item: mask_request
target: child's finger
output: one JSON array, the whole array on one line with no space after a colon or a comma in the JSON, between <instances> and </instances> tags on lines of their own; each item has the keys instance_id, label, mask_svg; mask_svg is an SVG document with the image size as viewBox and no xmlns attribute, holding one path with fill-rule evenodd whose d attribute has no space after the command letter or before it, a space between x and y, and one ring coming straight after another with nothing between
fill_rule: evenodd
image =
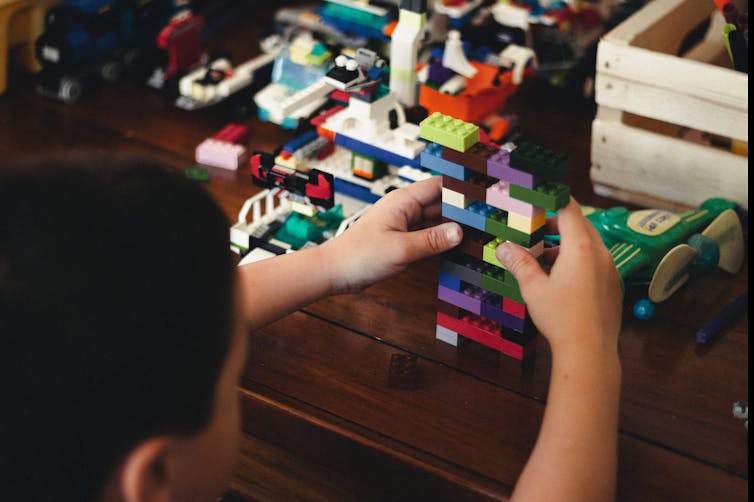
<instances>
[{"instance_id":1,"label":"child's finger","mask_svg":"<svg viewBox=\"0 0 754 502\"><path fill-rule=\"evenodd\" d=\"M521 287L522 295L527 290L533 287L542 279L547 277L537 260L524 248L509 241L506 241L499 245L495 254L498 259L513 275Z\"/></svg>"},{"instance_id":2,"label":"child's finger","mask_svg":"<svg viewBox=\"0 0 754 502\"><path fill-rule=\"evenodd\" d=\"M545 248L543 252L543 260L546 265L551 266L554 264L559 254L559 246L549 248Z\"/></svg>"},{"instance_id":3,"label":"child's finger","mask_svg":"<svg viewBox=\"0 0 754 502\"><path fill-rule=\"evenodd\" d=\"M446 251L460 243L462 238L462 231L460 225L454 222L450 222L423 229L401 234L401 238L405 240L408 255L404 261L407 263Z\"/></svg>"},{"instance_id":4,"label":"child's finger","mask_svg":"<svg viewBox=\"0 0 754 502\"><path fill-rule=\"evenodd\" d=\"M559 235L558 216L547 217L545 225L547 235Z\"/></svg>"}]
</instances>

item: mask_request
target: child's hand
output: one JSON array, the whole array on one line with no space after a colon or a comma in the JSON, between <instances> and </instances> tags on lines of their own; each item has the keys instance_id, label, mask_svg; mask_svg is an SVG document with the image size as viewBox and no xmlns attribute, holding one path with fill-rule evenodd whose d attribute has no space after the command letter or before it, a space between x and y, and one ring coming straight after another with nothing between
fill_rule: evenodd
<instances>
[{"instance_id":1,"label":"child's hand","mask_svg":"<svg viewBox=\"0 0 754 502\"><path fill-rule=\"evenodd\" d=\"M571 353L577 358L584 355L584 350L599 351L603 354L617 354L617 339L620 328L622 311L622 298L617 270L611 257L596 229L582 214L576 202L572 198L570 203L547 223L559 230L561 241L559 248L548 249L545 258L554 259L554 263L548 274L532 256L522 248L509 242L501 244L495 254L517 280L533 322L548 340L554 355L569 357Z\"/></svg>"},{"instance_id":2,"label":"child's hand","mask_svg":"<svg viewBox=\"0 0 754 502\"><path fill-rule=\"evenodd\" d=\"M417 182L389 193L383 197L339 237L328 242L321 247L328 247L326 255L332 269L332 291L336 293L355 292L405 269L407 265L417 260L448 250L461 242L462 234L461 227L454 222L423 228L429 221L439 219L441 214L441 176Z\"/></svg>"}]
</instances>

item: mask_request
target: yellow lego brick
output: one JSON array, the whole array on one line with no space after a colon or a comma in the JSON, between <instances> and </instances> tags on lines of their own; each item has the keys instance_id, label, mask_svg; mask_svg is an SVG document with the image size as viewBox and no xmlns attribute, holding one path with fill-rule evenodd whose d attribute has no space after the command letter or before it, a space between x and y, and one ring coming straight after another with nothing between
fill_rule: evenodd
<instances>
[{"instance_id":1,"label":"yellow lego brick","mask_svg":"<svg viewBox=\"0 0 754 502\"><path fill-rule=\"evenodd\" d=\"M533 233L544 225L546 221L546 212L542 212L533 218L531 218L511 212L509 212L507 222L508 226L515 229L528 234L532 234Z\"/></svg>"}]
</instances>

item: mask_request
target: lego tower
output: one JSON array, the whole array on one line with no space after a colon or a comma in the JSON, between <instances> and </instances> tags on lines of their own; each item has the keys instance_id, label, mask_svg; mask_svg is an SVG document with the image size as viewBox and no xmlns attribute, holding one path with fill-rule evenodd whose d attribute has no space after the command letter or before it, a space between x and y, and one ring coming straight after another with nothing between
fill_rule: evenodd
<instances>
[{"instance_id":1,"label":"lego tower","mask_svg":"<svg viewBox=\"0 0 754 502\"><path fill-rule=\"evenodd\" d=\"M421 138L431 142L421 154L421 165L443 175L442 214L444 220L454 220L463 226L464 238L458 248L443 256L439 278L436 337L457 347L460 337L469 338L519 360L524 360L534 355L536 330L530 319L516 280L495 257L495 250L500 243L509 240L526 248L534 257L541 257L544 250L546 211L555 211L569 203L570 188L558 182L570 165L567 157L538 145L523 143L510 150L480 141L479 127L437 112L420 123Z\"/></svg>"}]
</instances>

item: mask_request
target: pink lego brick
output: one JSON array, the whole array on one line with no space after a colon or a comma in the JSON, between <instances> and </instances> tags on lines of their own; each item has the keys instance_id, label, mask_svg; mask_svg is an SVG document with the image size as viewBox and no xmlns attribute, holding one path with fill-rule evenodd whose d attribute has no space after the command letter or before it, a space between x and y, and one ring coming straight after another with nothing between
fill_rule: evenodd
<instances>
[{"instance_id":1,"label":"pink lego brick","mask_svg":"<svg viewBox=\"0 0 754 502\"><path fill-rule=\"evenodd\" d=\"M501 181L487 188L486 193L486 203L497 208L529 218L533 218L544 212L544 209L536 207L531 204L512 198L509 194L509 183L505 181Z\"/></svg>"},{"instance_id":2,"label":"pink lego brick","mask_svg":"<svg viewBox=\"0 0 754 502\"><path fill-rule=\"evenodd\" d=\"M240 145L211 138L207 138L196 149L196 162L204 165L232 170L237 170L241 165L245 163L247 151L245 147Z\"/></svg>"}]
</instances>

